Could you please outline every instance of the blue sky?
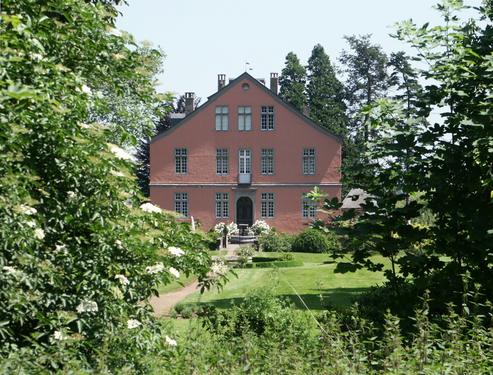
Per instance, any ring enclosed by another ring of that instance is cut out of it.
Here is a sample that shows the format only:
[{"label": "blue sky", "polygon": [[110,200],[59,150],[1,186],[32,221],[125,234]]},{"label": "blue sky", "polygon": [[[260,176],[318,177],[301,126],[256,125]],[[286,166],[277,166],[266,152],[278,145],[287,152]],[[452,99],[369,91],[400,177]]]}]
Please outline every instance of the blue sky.
[{"label": "blue sky", "polygon": [[250,73],[257,78],[268,78],[271,72],[281,72],[286,54],[292,50],[305,64],[314,45],[320,42],[334,63],[345,46],[344,35],[372,34],[373,41],[382,45],[386,51],[409,50],[407,46],[389,36],[396,22],[412,18],[418,25],[426,22],[439,23],[438,13],[432,8],[436,1],[428,0],[307,0],[303,1],[287,0],[250,0],[246,1],[228,0],[128,0],[129,5],[119,8],[123,14],[116,23],[118,27],[133,34],[138,41],[149,41],[155,46],[159,46],[165,51],[164,72],[160,77],[159,91],[170,91],[179,94],[190,91],[201,97],[203,102],[217,90],[217,73],[224,73],[229,78],[234,78],[245,71],[245,62],[250,62],[253,69]]}]

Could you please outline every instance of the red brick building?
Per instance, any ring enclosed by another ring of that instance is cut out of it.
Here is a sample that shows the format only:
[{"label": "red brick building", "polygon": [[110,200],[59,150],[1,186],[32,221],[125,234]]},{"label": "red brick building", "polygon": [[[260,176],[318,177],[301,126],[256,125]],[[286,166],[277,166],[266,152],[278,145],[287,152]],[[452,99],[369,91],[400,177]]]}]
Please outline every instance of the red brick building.
[{"label": "red brick building", "polygon": [[208,98],[207,102],[192,112],[193,93],[186,94],[189,113],[173,127],[155,137],[151,143],[150,193],[152,202],[165,209],[176,211],[187,217],[193,216],[207,230],[219,222],[232,222],[251,225],[255,220],[261,219],[281,231],[298,232],[317,215],[314,205],[303,196],[317,185],[331,197],[340,197],[341,140],[280,99],[277,94],[278,80],[277,74],[271,73],[270,89],[246,72],[226,85],[225,75],[219,75],[217,92]]}]

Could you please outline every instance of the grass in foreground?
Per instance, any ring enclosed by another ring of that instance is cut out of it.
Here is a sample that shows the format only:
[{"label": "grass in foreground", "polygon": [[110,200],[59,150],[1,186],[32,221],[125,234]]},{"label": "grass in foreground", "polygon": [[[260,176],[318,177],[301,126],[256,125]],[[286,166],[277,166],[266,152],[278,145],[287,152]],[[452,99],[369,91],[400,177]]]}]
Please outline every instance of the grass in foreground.
[{"label": "grass in foreground", "polygon": [[[206,292],[202,295],[195,293],[184,299],[180,304],[198,304],[209,303],[221,308],[228,308],[231,304],[240,302],[249,291],[260,288],[272,287],[276,295],[285,297],[292,302],[297,309],[304,309],[304,303],[312,310],[320,310],[327,306],[340,307],[345,307],[351,304],[355,297],[372,287],[381,283],[385,280],[382,272],[377,273],[364,270],[360,270],[354,273],[334,273],[335,263],[331,263],[328,254],[293,253],[295,259],[304,261],[304,265],[299,267],[272,269],[240,269],[236,270],[238,278],[231,276],[230,281],[224,287],[222,291],[213,290]],[[379,256],[373,258],[387,264],[386,260]],[[267,256],[275,256],[277,253],[262,253]],[[303,299],[303,303],[299,297]]]}]

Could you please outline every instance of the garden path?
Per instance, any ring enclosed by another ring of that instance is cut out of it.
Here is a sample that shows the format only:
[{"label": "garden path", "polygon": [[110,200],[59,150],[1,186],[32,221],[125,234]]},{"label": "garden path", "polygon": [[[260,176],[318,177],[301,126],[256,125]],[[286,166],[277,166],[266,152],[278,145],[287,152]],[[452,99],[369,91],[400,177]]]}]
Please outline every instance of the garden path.
[{"label": "garden path", "polygon": [[[149,302],[153,308],[155,316],[161,316],[168,315],[172,308],[180,301],[189,295],[198,291],[198,281],[194,280],[191,284],[187,285],[180,289],[176,291],[167,293],[152,297]],[[235,244],[228,244],[226,257],[235,256],[236,252],[240,245]]]}]

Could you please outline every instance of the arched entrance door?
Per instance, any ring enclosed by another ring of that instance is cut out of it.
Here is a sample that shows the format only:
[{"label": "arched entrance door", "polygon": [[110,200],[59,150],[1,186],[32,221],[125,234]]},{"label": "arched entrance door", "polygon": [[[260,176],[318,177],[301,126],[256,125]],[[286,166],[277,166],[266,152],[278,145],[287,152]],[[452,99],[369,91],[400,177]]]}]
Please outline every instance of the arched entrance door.
[{"label": "arched entrance door", "polygon": [[239,226],[239,224],[246,224],[250,227],[253,223],[253,204],[252,200],[248,197],[241,197],[237,200],[236,207],[236,222]]}]

